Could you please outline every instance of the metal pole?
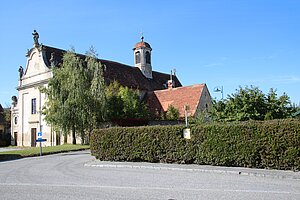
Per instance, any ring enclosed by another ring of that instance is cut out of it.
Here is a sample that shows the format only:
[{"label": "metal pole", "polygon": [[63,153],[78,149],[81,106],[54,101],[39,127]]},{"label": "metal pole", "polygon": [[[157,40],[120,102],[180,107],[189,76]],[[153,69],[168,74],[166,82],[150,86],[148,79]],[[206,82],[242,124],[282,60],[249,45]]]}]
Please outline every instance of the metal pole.
[{"label": "metal pole", "polygon": [[186,127],[188,127],[188,118],[187,114],[188,116],[187,110],[187,106],[185,104],[184,108],[185,112],[185,119]]},{"label": "metal pole", "polygon": [[223,86],[218,86],[214,88],[214,92],[221,92],[221,95],[222,99],[220,100],[223,100],[224,96]]},{"label": "metal pole", "polygon": [[40,144],[40,156],[42,156],[42,148],[41,141],[39,142]]},{"label": "metal pole", "polygon": [[222,101],[223,99],[223,85],[221,89],[222,97]]}]

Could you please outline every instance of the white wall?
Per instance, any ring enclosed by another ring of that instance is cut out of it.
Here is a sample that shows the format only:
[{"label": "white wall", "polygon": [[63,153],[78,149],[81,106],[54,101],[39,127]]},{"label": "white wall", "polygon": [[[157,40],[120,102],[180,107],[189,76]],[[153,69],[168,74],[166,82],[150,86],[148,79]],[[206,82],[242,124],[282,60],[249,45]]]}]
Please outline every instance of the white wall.
[{"label": "white wall", "polygon": [[[19,82],[18,93],[18,97],[19,97],[16,111],[11,116],[18,116],[18,128],[16,131],[16,127],[13,127],[13,132],[18,132],[17,138],[18,140],[17,142],[18,146],[31,146],[31,142],[32,138],[31,131],[34,127],[36,130],[36,139],[37,137],[37,133],[41,131],[43,132],[43,138],[47,139],[47,142],[43,142],[43,146],[50,146],[53,142],[53,138],[51,138],[51,129],[44,120],[44,116],[42,116],[41,110],[45,102],[45,94],[41,94],[39,87],[43,87],[47,86],[48,80],[52,77],[52,73],[49,68],[45,64],[43,57],[43,52],[38,50],[39,49],[35,48],[31,50],[31,51],[27,59],[27,65],[24,71],[24,75]],[[34,98],[36,99],[36,114],[32,114],[32,108],[31,103]]]}]

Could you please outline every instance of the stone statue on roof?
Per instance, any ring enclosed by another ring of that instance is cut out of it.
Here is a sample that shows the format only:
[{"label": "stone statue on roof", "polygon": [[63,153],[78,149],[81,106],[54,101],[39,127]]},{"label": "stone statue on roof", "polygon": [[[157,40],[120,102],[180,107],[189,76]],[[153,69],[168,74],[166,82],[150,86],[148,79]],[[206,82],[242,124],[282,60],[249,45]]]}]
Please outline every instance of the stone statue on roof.
[{"label": "stone statue on roof", "polygon": [[39,46],[39,41],[38,43],[39,35],[38,33],[35,29],[32,34],[33,36],[34,44],[35,46]]},{"label": "stone statue on roof", "polygon": [[15,107],[18,101],[17,97],[16,96],[12,96],[12,103]]},{"label": "stone statue on roof", "polygon": [[24,73],[23,67],[21,66],[20,66],[18,71],[19,73],[19,75],[20,79],[21,79]]},{"label": "stone statue on roof", "polygon": [[51,67],[53,67],[57,66],[58,62],[56,58],[55,52],[52,52],[51,54],[50,61],[49,59]]}]

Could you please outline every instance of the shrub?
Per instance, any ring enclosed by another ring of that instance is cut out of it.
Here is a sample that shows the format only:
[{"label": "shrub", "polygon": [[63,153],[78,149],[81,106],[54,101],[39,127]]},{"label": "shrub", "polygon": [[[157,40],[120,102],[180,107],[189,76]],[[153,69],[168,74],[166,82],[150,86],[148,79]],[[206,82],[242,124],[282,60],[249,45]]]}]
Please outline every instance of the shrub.
[{"label": "shrub", "polygon": [[179,110],[172,105],[169,105],[166,113],[166,119],[169,120],[178,120],[179,118]]},{"label": "shrub", "polygon": [[214,123],[201,126],[191,126],[191,139],[187,140],[182,137],[184,126],[151,126],[127,128],[112,128],[95,130],[92,135],[91,140],[91,152],[96,158],[101,160],[122,161],[166,162],[167,163],[187,163],[231,166],[282,169],[287,169],[300,170],[300,120],[274,120],[265,122],[255,122],[251,121],[240,123],[241,122],[229,123]]}]

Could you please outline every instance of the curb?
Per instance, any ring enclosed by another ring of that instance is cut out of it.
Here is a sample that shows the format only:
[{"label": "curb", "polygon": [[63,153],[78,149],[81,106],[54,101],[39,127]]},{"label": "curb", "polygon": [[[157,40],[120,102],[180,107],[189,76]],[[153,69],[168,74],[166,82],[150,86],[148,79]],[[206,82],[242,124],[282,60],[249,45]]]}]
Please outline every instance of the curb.
[{"label": "curb", "polygon": [[173,164],[151,163],[146,163],[114,162],[100,161],[96,160],[84,164],[84,167],[108,168],[117,168],[138,169],[161,170],[171,171],[192,172],[207,173],[224,174],[228,174],[246,176],[263,177],[270,178],[285,179],[289,179],[300,180],[300,172],[287,171],[279,170],[255,169],[248,168],[232,167],[211,166],[207,165],[187,165]]}]

